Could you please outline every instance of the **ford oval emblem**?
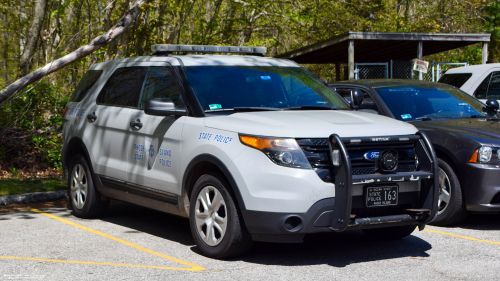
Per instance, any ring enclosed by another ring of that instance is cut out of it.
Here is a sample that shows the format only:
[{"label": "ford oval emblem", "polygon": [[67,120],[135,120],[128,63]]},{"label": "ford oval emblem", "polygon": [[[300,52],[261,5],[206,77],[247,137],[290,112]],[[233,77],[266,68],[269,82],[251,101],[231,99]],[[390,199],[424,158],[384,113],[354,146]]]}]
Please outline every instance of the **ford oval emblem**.
[{"label": "ford oval emblem", "polygon": [[375,150],[377,151],[370,151],[366,152],[363,156],[366,160],[374,162],[379,158],[379,155],[381,151]]}]

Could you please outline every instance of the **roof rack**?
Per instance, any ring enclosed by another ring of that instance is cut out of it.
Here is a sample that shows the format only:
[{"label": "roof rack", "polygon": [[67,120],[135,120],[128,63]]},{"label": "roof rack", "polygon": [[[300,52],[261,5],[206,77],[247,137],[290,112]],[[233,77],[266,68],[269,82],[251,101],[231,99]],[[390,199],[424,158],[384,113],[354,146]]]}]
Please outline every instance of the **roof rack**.
[{"label": "roof rack", "polygon": [[237,53],[241,54],[263,56],[267,51],[267,47],[250,47],[228,46],[221,46],[199,45],[185,45],[163,44],[152,45],[153,56],[161,56],[170,54],[172,52],[182,52],[189,53],[187,52],[208,53]]}]

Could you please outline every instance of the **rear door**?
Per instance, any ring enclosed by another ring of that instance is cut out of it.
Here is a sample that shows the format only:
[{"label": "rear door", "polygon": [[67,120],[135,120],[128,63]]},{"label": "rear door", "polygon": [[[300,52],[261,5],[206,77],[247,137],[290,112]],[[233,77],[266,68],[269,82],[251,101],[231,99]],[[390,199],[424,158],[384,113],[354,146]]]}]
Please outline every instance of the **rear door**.
[{"label": "rear door", "polygon": [[147,71],[147,67],[130,67],[118,66],[106,83],[102,89],[97,99],[97,105],[88,112],[88,118],[95,117],[94,122],[89,118],[89,122],[93,123],[94,129],[88,131],[87,139],[91,140],[92,144],[91,150],[96,164],[94,168],[96,173],[102,175],[116,179],[123,180],[127,180],[128,162],[126,150],[126,146],[131,137],[130,132],[130,117],[133,111],[137,110],[141,90]]},{"label": "rear door", "polygon": [[169,98],[175,103],[176,107],[185,109],[183,89],[175,70],[169,64],[164,63],[160,65],[150,66],[142,91],[139,106],[130,116],[130,121],[142,122],[142,128],[132,129],[129,144],[126,150],[129,155],[128,181],[140,187],[145,187],[150,191],[163,194],[167,193],[180,194],[181,179],[180,174],[181,136],[183,123],[186,117],[172,116],[156,116],[146,115],[143,110],[147,100],[154,98]]}]

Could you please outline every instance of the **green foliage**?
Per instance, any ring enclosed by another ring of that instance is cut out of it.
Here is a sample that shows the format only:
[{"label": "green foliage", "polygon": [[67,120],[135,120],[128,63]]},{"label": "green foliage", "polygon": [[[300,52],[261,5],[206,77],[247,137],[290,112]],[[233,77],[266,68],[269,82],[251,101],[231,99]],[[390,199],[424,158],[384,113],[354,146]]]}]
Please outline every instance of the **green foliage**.
[{"label": "green foliage", "polygon": [[[152,0],[143,5],[137,19],[123,36],[109,45],[44,79],[31,90],[0,108],[0,129],[13,127],[36,133],[29,140],[42,156],[43,160],[56,167],[60,166],[59,150],[62,140],[57,131],[61,123],[62,112],[71,93],[84,73],[92,64],[116,58],[147,55],[151,53],[151,45],[160,43],[238,45],[255,45],[268,47],[270,57],[350,31],[378,32],[477,33],[491,32],[490,59],[498,60],[500,56],[500,0],[476,0],[460,1],[438,0],[312,0],[308,1],[298,0],[286,1],[264,0]],[[30,66],[31,70],[44,66],[54,58],[66,55],[104,32],[124,15],[132,0],[87,0],[48,1],[42,29]],[[33,9],[36,1],[10,0],[0,0],[0,88],[12,83],[20,75],[19,62],[33,18]],[[481,63],[481,46],[475,45],[427,57],[424,59],[445,62],[461,62],[468,61],[472,64]],[[335,77],[332,65],[309,65],[310,69],[324,79],[331,80]],[[0,160],[6,161],[4,154],[11,149],[0,143]]]},{"label": "green foliage", "polygon": [[9,195],[38,192],[49,191],[63,190],[67,188],[66,182],[64,178],[55,178],[33,179],[35,178],[20,179],[15,176],[9,179],[0,179],[0,196]]}]

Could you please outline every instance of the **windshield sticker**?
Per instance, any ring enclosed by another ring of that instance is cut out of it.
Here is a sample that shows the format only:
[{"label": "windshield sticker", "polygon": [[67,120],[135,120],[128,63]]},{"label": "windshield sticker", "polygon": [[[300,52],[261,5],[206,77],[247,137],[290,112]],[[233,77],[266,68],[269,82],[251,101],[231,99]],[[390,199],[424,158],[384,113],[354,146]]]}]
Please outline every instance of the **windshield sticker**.
[{"label": "windshield sticker", "polygon": [[209,106],[210,110],[220,109],[223,107],[219,104],[210,104]]},{"label": "windshield sticker", "polygon": [[403,114],[405,115],[401,115],[402,119],[409,119],[413,117],[409,114]]},{"label": "windshield sticker", "polygon": [[271,77],[269,76],[260,76],[261,80],[271,80]]}]

